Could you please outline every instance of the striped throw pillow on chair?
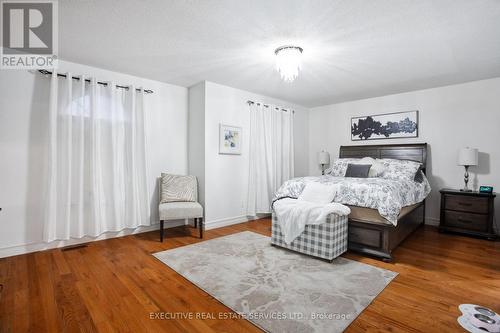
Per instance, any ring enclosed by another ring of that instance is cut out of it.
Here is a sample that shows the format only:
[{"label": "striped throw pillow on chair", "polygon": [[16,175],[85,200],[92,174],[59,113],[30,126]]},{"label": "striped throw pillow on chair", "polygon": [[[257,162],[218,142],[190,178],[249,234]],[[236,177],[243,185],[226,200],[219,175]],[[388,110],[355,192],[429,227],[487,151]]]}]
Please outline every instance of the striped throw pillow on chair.
[{"label": "striped throw pillow on chair", "polygon": [[186,176],[161,173],[161,197],[160,203],[177,202],[197,202],[197,181],[196,177],[191,175]]}]

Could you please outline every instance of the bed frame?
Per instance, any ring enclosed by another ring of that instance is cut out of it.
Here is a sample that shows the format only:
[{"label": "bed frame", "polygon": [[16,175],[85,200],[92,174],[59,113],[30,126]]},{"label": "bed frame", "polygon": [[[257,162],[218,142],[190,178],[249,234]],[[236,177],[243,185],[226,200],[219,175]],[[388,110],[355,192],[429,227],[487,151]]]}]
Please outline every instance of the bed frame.
[{"label": "bed frame", "polygon": [[[378,257],[385,261],[391,261],[392,257],[391,253],[399,244],[421,225],[425,223],[425,200],[409,213],[397,221],[397,226],[381,224],[376,222],[363,221],[349,218],[348,247],[351,250]],[[422,169],[425,174],[427,159],[427,143],[420,143],[416,144],[365,145],[355,146],[340,146],[339,158],[360,158],[364,157],[381,158],[389,158],[416,161],[422,163]]]}]

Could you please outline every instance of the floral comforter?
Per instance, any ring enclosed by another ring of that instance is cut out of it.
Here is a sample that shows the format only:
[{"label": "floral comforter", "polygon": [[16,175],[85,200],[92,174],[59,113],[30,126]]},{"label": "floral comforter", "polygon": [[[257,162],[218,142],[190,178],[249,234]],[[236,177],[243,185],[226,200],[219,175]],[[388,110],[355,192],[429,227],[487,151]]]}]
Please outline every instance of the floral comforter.
[{"label": "floral comforter", "polygon": [[333,201],[342,204],[377,209],[380,215],[396,226],[397,222],[397,218],[402,207],[408,206],[421,202],[427,197],[431,190],[428,180],[424,177],[421,183],[410,180],[396,180],[381,178],[358,178],[326,176],[295,178],[287,181],[278,189],[273,199],[273,203],[278,200],[285,198],[298,198],[304,188],[306,183],[311,182],[317,182],[335,185],[338,187]]}]

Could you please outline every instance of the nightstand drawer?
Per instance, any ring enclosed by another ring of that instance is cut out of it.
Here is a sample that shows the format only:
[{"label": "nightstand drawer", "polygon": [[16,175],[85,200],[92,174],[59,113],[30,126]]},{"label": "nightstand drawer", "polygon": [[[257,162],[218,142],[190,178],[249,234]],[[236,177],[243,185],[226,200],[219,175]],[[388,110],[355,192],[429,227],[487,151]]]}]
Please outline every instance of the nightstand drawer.
[{"label": "nightstand drawer", "polygon": [[476,213],[483,214],[488,214],[489,210],[488,203],[488,198],[476,197],[461,195],[457,195],[445,194],[445,204],[444,209]]},{"label": "nightstand drawer", "polygon": [[446,210],[444,213],[445,219],[442,223],[444,226],[480,231],[486,231],[488,227],[488,222],[489,218],[488,215],[477,214]]}]

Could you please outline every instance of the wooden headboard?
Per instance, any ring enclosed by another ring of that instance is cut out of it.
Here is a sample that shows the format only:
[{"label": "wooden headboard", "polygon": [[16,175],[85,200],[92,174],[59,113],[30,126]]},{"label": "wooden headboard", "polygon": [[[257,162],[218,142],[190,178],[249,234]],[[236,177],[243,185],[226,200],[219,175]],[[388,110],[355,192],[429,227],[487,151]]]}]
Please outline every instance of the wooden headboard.
[{"label": "wooden headboard", "polygon": [[340,146],[339,158],[360,158],[364,157],[381,158],[387,158],[416,161],[422,163],[422,167],[425,171],[427,160],[427,143],[418,143],[414,144],[399,144],[377,145],[367,145],[345,146]]}]

